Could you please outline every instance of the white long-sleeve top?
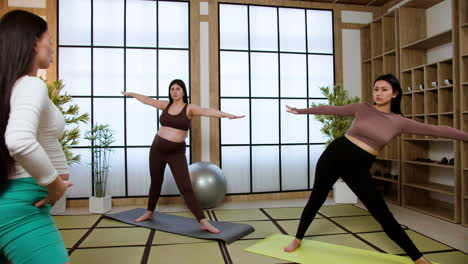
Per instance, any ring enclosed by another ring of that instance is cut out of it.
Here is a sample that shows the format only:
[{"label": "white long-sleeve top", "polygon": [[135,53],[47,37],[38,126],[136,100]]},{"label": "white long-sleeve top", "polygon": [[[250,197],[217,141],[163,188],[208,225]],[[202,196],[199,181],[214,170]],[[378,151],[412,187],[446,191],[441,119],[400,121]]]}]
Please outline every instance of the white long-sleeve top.
[{"label": "white long-sleeve top", "polygon": [[68,174],[68,165],[63,151],[58,139],[63,132],[65,124],[64,116],[48,97],[48,91],[44,82],[40,78],[24,76],[16,81],[13,88],[10,101],[11,104],[9,118],[5,134],[5,142],[10,154],[16,160],[16,170],[14,174],[9,176],[10,179],[33,177],[39,185],[46,186],[56,179],[59,174]]}]

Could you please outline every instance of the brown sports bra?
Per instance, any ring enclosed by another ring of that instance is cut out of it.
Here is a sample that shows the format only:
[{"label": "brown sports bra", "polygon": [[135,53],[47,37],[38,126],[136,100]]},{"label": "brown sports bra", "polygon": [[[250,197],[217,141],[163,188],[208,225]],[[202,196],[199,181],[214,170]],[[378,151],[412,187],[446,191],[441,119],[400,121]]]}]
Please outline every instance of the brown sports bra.
[{"label": "brown sports bra", "polygon": [[173,103],[169,103],[163,111],[160,117],[160,124],[163,126],[171,127],[176,129],[188,131],[191,125],[191,121],[187,116],[186,111],[188,104],[186,104],[180,112],[180,113],[176,115],[172,115],[168,113],[169,109],[172,104]]}]

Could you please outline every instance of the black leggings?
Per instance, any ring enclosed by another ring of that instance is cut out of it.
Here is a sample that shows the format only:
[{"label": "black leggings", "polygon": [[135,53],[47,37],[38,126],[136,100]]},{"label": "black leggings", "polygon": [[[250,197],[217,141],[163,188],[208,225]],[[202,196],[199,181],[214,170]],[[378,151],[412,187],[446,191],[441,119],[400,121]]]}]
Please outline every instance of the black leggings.
[{"label": "black leggings", "polygon": [[151,180],[147,210],[154,211],[159,198],[163,181],[166,164],[169,164],[171,170],[179,190],[183,197],[187,206],[197,219],[199,221],[205,217],[201,208],[198,203],[193,190],[190,179],[185,152],[186,152],[186,146],[185,142],[173,142],[160,137],[156,135],[150,149],[149,161]]},{"label": "black leggings", "polygon": [[319,159],[316,167],[315,182],[308,202],[303,211],[295,238],[302,239],[316,214],[325,201],[330,190],[339,177],[341,177],[367,208],[372,215],[381,225],[385,233],[409,255],[413,261],[419,259],[422,255],[395,219],[389,210],[380,193],[376,190],[369,171],[376,158],[353,143],[343,136],[335,140],[328,146]]}]

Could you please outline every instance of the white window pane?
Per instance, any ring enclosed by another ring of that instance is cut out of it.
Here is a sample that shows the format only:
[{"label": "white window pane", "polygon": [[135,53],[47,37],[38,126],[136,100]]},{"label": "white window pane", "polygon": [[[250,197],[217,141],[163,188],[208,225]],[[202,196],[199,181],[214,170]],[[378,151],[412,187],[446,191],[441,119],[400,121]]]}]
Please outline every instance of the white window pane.
[{"label": "white window pane", "polygon": [[310,145],[309,148],[309,157],[310,167],[309,165],[310,171],[310,189],[312,189],[314,184],[315,178],[315,171],[317,163],[321,155],[325,149],[325,146],[323,145]]},{"label": "white window pane", "polygon": [[279,125],[278,100],[262,99],[254,99],[251,104],[252,112],[252,144],[272,144],[279,143]]},{"label": "white window pane", "polygon": [[307,36],[308,52],[319,53],[333,53],[333,22],[332,11],[316,10],[307,10]]},{"label": "white window pane", "polygon": [[124,73],[123,54],[123,49],[111,49],[95,48],[93,61],[94,67],[94,85],[93,89],[94,91],[94,95],[109,96],[120,96],[123,89],[124,84],[123,77]]},{"label": "white window pane", "polygon": [[282,51],[305,52],[306,50],[305,43],[306,45],[305,32],[305,13],[303,9],[283,8],[279,8],[279,20],[280,42],[280,50]]},{"label": "white window pane", "polygon": [[237,49],[244,50],[248,49],[248,33],[247,10],[247,6],[237,5],[221,4],[219,7],[219,19],[220,23],[219,27],[220,33],[220,49]]},{"label": "white window pane", "polygon": [[253,97],[278,97],[278,56],[277,54],[265,53],[251,53],[251,75],[252,93],[251,91]]},{"label": "white window pane", "polygon": [[308,60],[309,65],[308,69],[309,73],[308,72],[309,78],[309,97],[324,97],[319,88],[323,86],[328,86],[334,84],[334,70],[333,55],[309,55]]},{"label": "white window pane", "polygon": [[281,149],[282,183],[282,190],[286,191],[289,190],[302,190],[308,188],[308,157],[307,153],[308,151],[306,145],[300,145],[298,146],[282,146]]},{"label": "white window pane", "polygon": [[188,51],[178,50],[159,50],[159,65],[158,69],[159,73],[159,83],[158,87],[160,96],[168,96],[168,91],[170,82],[175,79],[180,79],[184,81],[186,85],[188,95],[190,95],[189,72],[189,60]]},{"label": "white window pane", "polygon": [[151,144],[157,131],[157,113],[156,109],[150,106],[145,105],[135,99],[127,99],[127,145],[145,145],[147,146]]},{"label": "white window pane", "polygon": [[122,146],[124,143],[124,115],[123,111],[124,105],[123,98],[114,99],[106,98],[94,98],[94,123],[105,124],[109,124],[114,133],[114,137],[115,141],[111,146]]},{"label": "white window pane", "polygon": [[281,113],[281,143],[307,143],[307,115],[297,115],[286,112],[286,105],[299,108],[307,108],[307,100],[281,100],[281,105],[280,109]]},{"label": "white window pane", "polygon": [[188,3],[178,2],[158,2],[159,36],[159,47],[184,48],[188,48]]},{"label": "white window pane", "polygon": [[[166,167],[164,175],[164,179],[161,191],[161,194],[166,195],[171,195],[180,194],[169,165],[166,165]],[[190,162],[190,148],[186,148],[186,158],[189,166]]]},{"label": "white window pane", "polygon": [[251,44],[250,49],[255,50],[261,50],[278,51],[278,41],[277,12],[277,8],[267,7],[252,6],[250,9],[250,38]]},{"label": "white window pane", "polygon": [[[319,122],[315,117],[315,115],[308,115],[309,121],[309,142],[312,143],[325,143],[328,139],[321,131],[322,126],[323,128],[323,123]],[[313,102],[318,104],[321,103],[327,104],[327,100],[311,100],[308,107],[311,107],[310,106]]]},{"label": "white window pane", "polygon": [[124,148],[114,148],[110,154],[109,165],[110,165],[108,177],[107,182],[107,195],[116,196],[125,196],[125,163]]},{"label": "white window pane", "polygon": [[250,144],[249,133],[249,115],[248,111],[249,107],[249,100],[241,99],[221,99],[221,106],[220,104],[221,111],[230,113],[238,115],[246,115],[246,117],[239,119],[232,120],[228,119],[221,119],[221,144]]},{"label": "white window pane", "polygon": [[250,192],[250,148],[241,146],[240,147],[224,146],[221,147],[222,169],[224,175],[225,175],[227,183],[227,193],[245,193]]},{"label": "white window pane", "polygon": [[91,0],[60,0],[58,5],[59,27],[58,26],[59,34],[59,45],[91,45]]},{"label": "white window pane", "polygon": [[149,148],[127,148],[127,159],[128,181],[128,196],[148,195],[151,179],[149,169]]},{"label": "white window pane", "polygon": [[[91,117],[91,99],[89,98],[73,98],[71,102],[64,105],[64,109],[67,110],[70,104],[71,105],[78,105],[79,109],[79,114],[81,115],[87,113],[88,113],[89,117]],[[74,146],[91,146],[91,142],[85,139],[84,140],[84,136],[85,132],[90,130],[91,128],[91,120],[89,120],[87,124],[80,122],[76,125],[68,125],[67,124],[66,129],[73,129],[74,127],[78,127],[80,132],[80,136],[78,144]]]},{"label": "white window pane", "polygon": [[221,96],[249,96],[249,77],[248,56],[248,52],[221,52],[220,57],[220,76]]},{"label": "white window pane", "polygon": [[65,85],[64,91],[71,95],[78,95],[91,96],[91,52],[90,48],[59,48],[59,78],[63,80]]},{"label": "white window pane", "polygon": [[90,149],[72,149],[73,153],[81,155],[81,159],[79,163],[74,164],[69,167],[70,181],[74,183],[74,186],[73,186],[67,190],[67,198],[83,198],[92,196],[92,189],[91,166],[91,153]]},{"label": "white window pane", "polygon": [[156,78],[157,74],[156,69],[156,50],[136,49],[127,49],[126,54],[127,57],[126,62],[126,87],[127,91],[131,91],[149,96],[156,96]]},{"label": "white window pane", "polygon": [[253,188],[253,192],[260,192],[279,191],[279,146],[253,146],[252,149],[252,166]]},{"label": "white window pane", "polygon": [[131,0],[127,0],[126,7],[126,38],[127,46],[152,47],[156,47],[157,26],[156,25],[156,2],[152,1]]},{"label": "white window pane", "polygon": [[281,54],[280,60],[281,82],[281,97],[307,97],[306,55],[296,54]]},{"label": "white window pane", "polygon": [[94,45],[121,46],[123,46],[124,32],[124,0],[93,0],[93,39]]}]

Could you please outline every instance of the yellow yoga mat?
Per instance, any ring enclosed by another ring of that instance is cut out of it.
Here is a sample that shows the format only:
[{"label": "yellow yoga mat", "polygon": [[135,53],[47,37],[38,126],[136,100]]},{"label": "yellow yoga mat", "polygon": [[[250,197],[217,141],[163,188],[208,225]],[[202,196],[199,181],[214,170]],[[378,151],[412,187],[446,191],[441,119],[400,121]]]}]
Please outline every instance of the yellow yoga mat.
[{"label": "yellow yoga mat", "polygon": [[299,247],[295,252],[288,253],[282,250],[295,238],[291,236],[278,234],[274,234],[245,249],[246,251],[272,257],[288,261],[306,264],[378,264],[415,264],[409,257],[405,257],[359,249],[338,245],[304,239]]}]

